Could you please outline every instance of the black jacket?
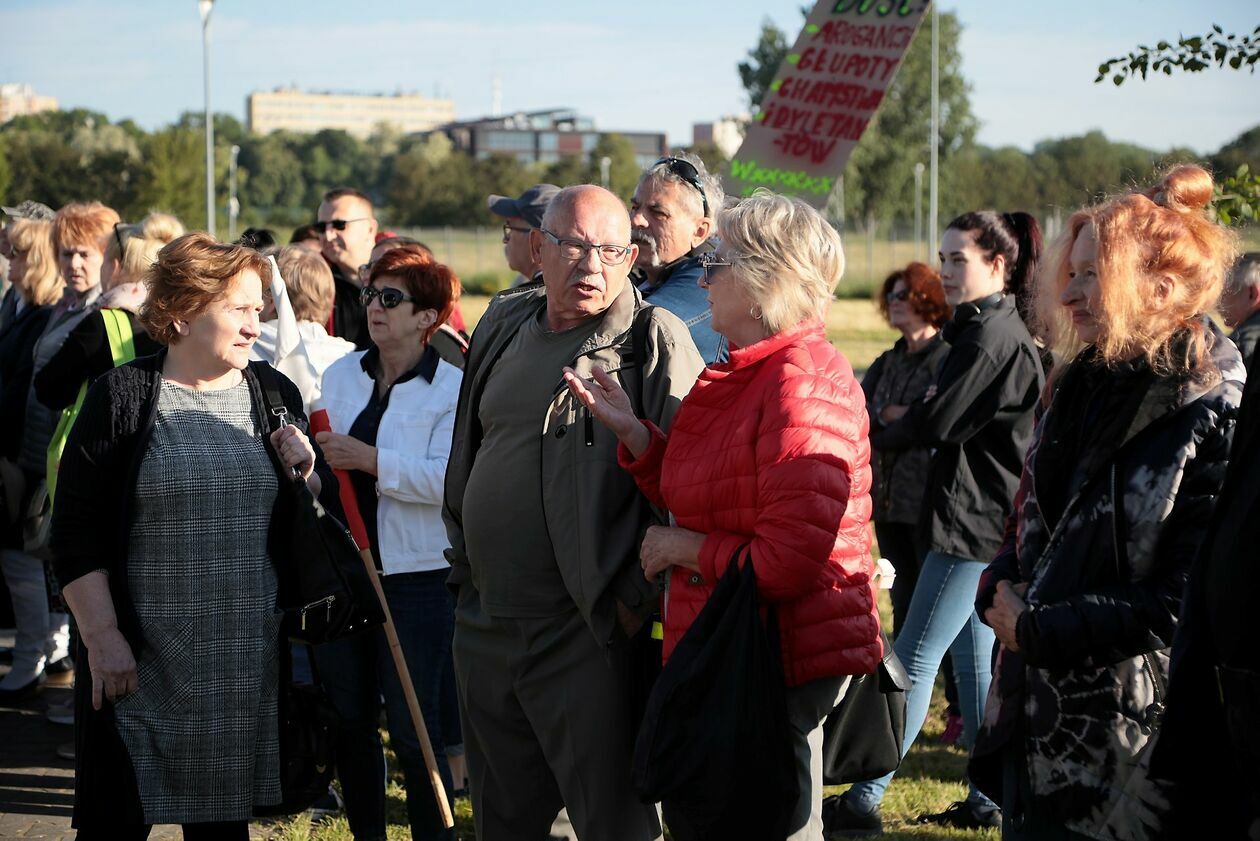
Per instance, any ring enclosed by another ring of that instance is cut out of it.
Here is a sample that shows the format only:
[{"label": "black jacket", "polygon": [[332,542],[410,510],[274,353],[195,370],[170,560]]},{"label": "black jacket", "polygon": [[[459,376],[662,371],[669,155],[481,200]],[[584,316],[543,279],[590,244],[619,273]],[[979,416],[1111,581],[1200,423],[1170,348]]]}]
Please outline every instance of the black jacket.
[{"label": "black jacket", "polygon": [[1027,456],[1016,505],[1016,527],[980,580],[975,609],[983,618],[1001,580],[1028,583],[1025,609],[1015,626],[1019,651],[999,650],[982,726],[976,736],[969,772],[973,784],[1000,802],[1004,780],[998,758],[1014,737],[1022,740],[1036,810],[1091,838],[1156,837],[1166,789],[1145,774],[1143,758],[1165,711],[1169,647],[1173,640],[1188,573],[1205,537],[1224,474],[1245,370],[1234,346],[1212,325],[1214,379],[1155,377],[1143,364],[1130,371],[1100,369],[1086,350],[1064,372]]},{"label": "black jacket", "polygon": [[[101,375],[89,390],[77,420],[70,433],[62,460],[50,536],[53,568],[62,587],[89,572],[107,570],[119,628],[137,654],[144,643],[128,587],[127,560],[133,491],[156,419],[164,353],[140,358]],[[307,429],[300,392],[287,378],[279,374],[282,398],[293,411],[293,423]],[[321,499],[326,505],[337,498],[337,482],[313,441],[322,488]],[[266,363],[253,363],[245,371],[257,415],[265,425],[267,415],[262,392],[252,366]],[[287,520],[273,512],[273,525]],[[271,549],[273,563],[279,557],[274,544]],[[273,528],[272,540],[280,537]]]},{"label": "black jacket", "polygon": [[16,463],[19,453],[33,368],[33,348],[46,326],[52,311],[51,306],[27,306],[9,324],[0,337],[0,456]]},{"label": "black jacket", "polygon": [[[1260,603],[1260,569],[1254,559],[1260,538],[1260,375],[1250,375],[1246,382],[1223,485],[1201,551],[1189,578],[1172,654],[1168,703],[1163,729],[1152,759],[1152,775],[1177,782],[1169,837],[1192,837],[1188,830],[1201,819],[1203,802],[1215,802],[1217,825],[1223,827],[1220,837],[1245,837],[1247,825],[1260,822],[1260,787],[1254,778],[1260,763],[1260,655],[1253,612]],[[1260,352],[1246,362],[1254,373]]]},{"label": "black jacket", "polygon": [[[62,409],[72,404],[76,399],[82,383],[86,380],[90,383],[102,374],[115,367],[107,336],[104,318],[99,311],[85,317],[68,335],[64,344],[35,377],[35,393],[40,402],[52,409]],[[148,356],[156,353],[162,348],[161,344],[149,336],[133,313],[127,312],[132,331],[136,357]]]},{"label": "black jacket", "polygon": [[354,343],[356,350],[366,350],[371,344],[367,323],[366,310],[360,302],[361,287],[352,280],[347,278],[339,265],[329,264],[334,280],[335,295],[331,335],[338,336]]},{"label": "black jacket", "polygon": [[933,396],[914,401],[902,419],[870,434],[872,447],[884,451],[927,446],[935,449],[919,528],[924,544],[939,552],[983,562],[990,561],[1001,545],[1004,525],[1011,508],[1034,422],[1033,412],[1045,380],[1038,352],[1011,296],[997,295],[958,307],[943,334],[952,348],[940,367]]}]

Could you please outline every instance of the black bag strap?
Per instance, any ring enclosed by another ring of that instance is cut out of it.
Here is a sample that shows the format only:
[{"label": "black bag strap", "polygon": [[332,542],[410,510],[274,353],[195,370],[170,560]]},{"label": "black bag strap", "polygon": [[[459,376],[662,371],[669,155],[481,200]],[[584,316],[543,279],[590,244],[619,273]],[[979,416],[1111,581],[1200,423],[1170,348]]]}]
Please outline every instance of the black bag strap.
[{"label": "black bag strap", "polygon": [[291,415],[280,392],[280,384],[278,372],[267,362],[250,361],[249,366],[256,376],[262,393],[266,417],[264,421],[267,427],[267,432],[264,436],[264,442],[268,450],[272,455],[273,461],[281,478],[292,481],[298,474],[296,468],[286,471],[270,440],[270,435],[290,422]]},{"label": "black bag strap", "polygon": [[635,313],[629,333],[629,348],[628,352],[623,348],[621,370],[623,374],[632,370],[635,381],[632,387],[627,389],[636,417],[643,418],[645,414],[644,388],[645,384],[644,370],[648,361],[647,340],[651,316],[655,306],[650,304],[646,304]]}]

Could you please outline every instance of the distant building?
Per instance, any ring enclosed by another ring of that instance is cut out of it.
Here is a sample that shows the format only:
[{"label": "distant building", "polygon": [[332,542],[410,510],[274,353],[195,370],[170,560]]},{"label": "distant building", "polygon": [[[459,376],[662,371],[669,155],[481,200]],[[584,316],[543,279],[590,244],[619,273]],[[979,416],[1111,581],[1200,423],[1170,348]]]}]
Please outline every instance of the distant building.
[{"label": "distant building", "polygon": [[693,124],[693,145],[712,144],[718,148],[726,158],[733,158],[743,140],[742,126],[748,122],[748,116],[725,116],[714,122]]},{"label": "distant building", "polygon": [[633,146],[637,163],[644,168],[669,152],[666,133],[621,131],[611,132],[597,130],[592,119],[569,109],[554,109],[544,111],[526,112],[450,123],[442,128],[457,148],[479,159],[498,153],[511,154],[523,163],[541,162],[546,163],[557,162],[562,156],[587,156],[605,134],[617,134],[628,139]]},{"label": "distant building", "polygon": [[255,133],[263,134],[278,130],[311,133],[326,129],[341,129],[354,136],[366,139],[380,123],[388,124],[408,133],[430,131],[455,119],[455,108],[453,100],[429,98],[415,94],[374,95],[307,92],[292,88],[279,88],[272,91],[251,93],[247,100],[248,128]]},{"label": "distant building", "polygon": [[59,104],[57,98],[37,95],[31,85],[18,83],[0,84],[0,125],[19,116],[59,110]]}]

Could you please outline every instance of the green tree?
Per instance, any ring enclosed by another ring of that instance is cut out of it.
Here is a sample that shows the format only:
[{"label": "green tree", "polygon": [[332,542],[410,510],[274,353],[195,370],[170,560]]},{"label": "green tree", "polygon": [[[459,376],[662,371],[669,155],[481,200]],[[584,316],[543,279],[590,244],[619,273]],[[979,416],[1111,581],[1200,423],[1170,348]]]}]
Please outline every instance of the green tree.
[{"label": "green tree", "polygon": [[1246,67],[1253,73],[1260,58],[1260,25],[1249,35],[1240,36],[1234,33],[1225,33],[1221,26],[1214,24],[1207,34],[1179,38],[1175,44],[1161,39],[1154,48],[1140,45],[1125,56],[1110,59],[1100,64],[1095,82],[1101,82],[1110,76],[1114,84],[1118,86],[1138,75],[1145,81],[1149,72],[1161,72],[1171,76],[1176,68],[1186,72],[1200,72],[1214,64],[1222,69],[1227,63],[1232,70],[1239,70]]},{"label": "green tree", "polygon": [[747,93],[751,107],[758,109],[790,47],[783,32],[768,17],[763,23],[757,44],[747,52],[747,60],[740,62],[737,66],[741,81]]},{"label": "green tree", "polygon": [[640,174],[640,168],[636,160],[633,144],[628,138],[616,133],[609,133],[601,136],[589,154],[584,182],[596,184],[601,184],[601,160],[605,157],[610,158],[608,189],[628,202],[634,191]]},{"label": "green tree", "polygon": [[292,136],[278,132],[262,136],[256,135],[247,138],[242,142],[239,163],[241,185],[237,192],[242,210],[242,221],[254,225],[266,224],[295,226],[315,218],[315,208],[306,204],[306,187],[303,176],[303,167],[294,148],[296,144]]},{"label": "green tree", "polygon": [[136,202],[137,209],[158,210],[174,214],[190,228],[202,228],[205,224],[204,189],[204,137],[200,131],[172,126],[150,134],[143,150],[144,163],[140,171]]},{"label": "green tree", "polygon": [[8,163],[8,159],[4,149],[4,144],[0,141],[0,199],[4,200],[6,204],[15,204],[22,199],[16,199],[9,193],[9,189],[11,181],[11,170]]}]

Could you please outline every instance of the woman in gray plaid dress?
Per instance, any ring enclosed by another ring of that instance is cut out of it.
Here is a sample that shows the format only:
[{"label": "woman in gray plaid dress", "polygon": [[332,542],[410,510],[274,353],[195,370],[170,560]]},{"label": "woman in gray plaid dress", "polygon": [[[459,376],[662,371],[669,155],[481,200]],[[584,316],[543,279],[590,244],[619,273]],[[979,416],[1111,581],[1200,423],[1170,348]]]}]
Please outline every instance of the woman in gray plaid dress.
[{"label": "woman in gray plaid dress", "polygon": [[[57,572],[79,626],[75,826],[81,839],[146,838],[153,823],[183,823],[186,838],[245,839],[254,808],[280,802],[277,710],[279,629],[275,574],[267,547],[278,482],[275,464],[263,439],[267,425],[259,383],[247,366],[271,269],[258,253],[192,233],[163,248],[148,280],[150,296],[141,316],[150,333],[170,348],[105,375],[92,387],[63,458],[52,540]],[[270,437],[281,465],[299,470],[318,494],[314,449],[298,426],[287,426]],[[287,406],[303,405],[288,381]]]}]

